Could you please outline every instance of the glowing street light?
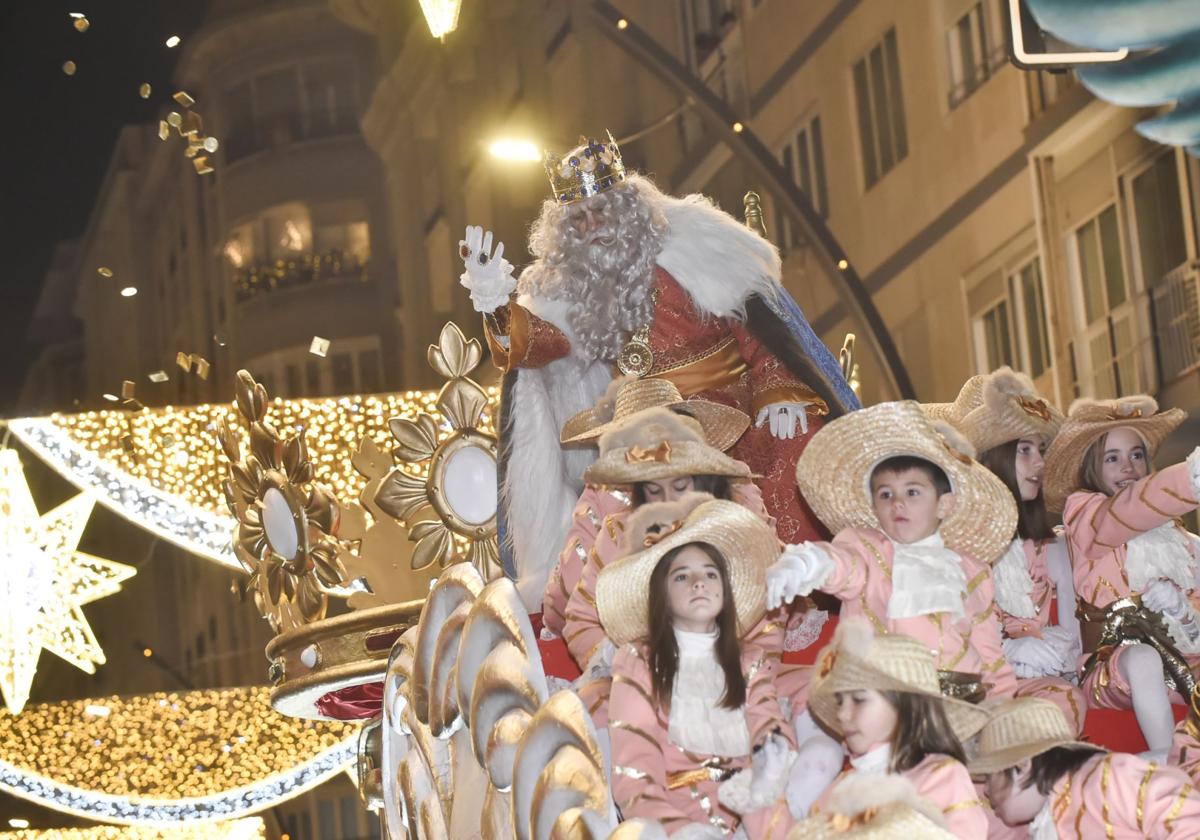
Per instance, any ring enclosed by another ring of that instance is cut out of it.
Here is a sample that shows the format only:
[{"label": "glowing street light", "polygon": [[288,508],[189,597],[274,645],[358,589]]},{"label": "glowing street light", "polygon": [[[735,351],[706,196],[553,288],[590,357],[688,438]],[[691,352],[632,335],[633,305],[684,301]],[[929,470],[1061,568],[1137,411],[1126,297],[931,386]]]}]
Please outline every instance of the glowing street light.
[{"label": "glowing street light", "polygon": [[542,160],[542,155],[537,145],[530,140],[524,139],[501,138],[494,141],[490,146],[489,151],[493,156],[503,160],[526,162],[538,162]]},{"label": "glowing street light", "polygon": [[461,0],[420,0],[420,5],[432,35],[436,38],[440,39],[456,29],[461,7]]}]

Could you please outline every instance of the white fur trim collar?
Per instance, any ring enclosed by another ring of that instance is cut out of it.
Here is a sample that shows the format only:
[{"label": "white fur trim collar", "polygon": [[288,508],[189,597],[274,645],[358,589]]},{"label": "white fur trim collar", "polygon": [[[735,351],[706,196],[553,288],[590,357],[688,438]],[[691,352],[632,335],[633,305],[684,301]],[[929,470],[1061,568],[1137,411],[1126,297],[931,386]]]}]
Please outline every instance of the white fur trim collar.
[{"label": "white fur trim collar", "polygon": [[777,247],[714,205],[705,196],[693,194],[679,199],[669,199],[664,208],[670,229],[657,261],[688,293],[702,313],[717,317],[744,318],[746,300],[755,293],[773,300],[780,290],[781,262]]},{"label": "white fur trim collar", "polygon": [[1037,616],[1037,610],[1032,598],[1034,582],[1030,574],[1022,540],[1014,539],[1004,554],[993,564],[992,575],[995,587],[995,601],[999,608],[1007,614],[1015,617],[1029,619]]}]

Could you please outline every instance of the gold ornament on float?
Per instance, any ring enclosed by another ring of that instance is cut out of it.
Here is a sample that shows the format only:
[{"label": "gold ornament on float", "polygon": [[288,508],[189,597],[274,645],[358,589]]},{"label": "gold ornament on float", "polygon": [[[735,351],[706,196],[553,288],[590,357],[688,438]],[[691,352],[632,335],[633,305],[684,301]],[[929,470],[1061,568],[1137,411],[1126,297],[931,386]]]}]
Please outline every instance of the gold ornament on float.
[{"label": "gold ornament on float", "polygon": [[496,468],[497,439],[482,428],[488,404],[488,393],[468,376],[482,359],[482,349],[477,339],[468,340],[454,322],[443,326],[438,343],[428,348],[429,365],[448,380],[437,395],[436,407],[450,428],[450,434],[443,438],[436,418],[424,411],[414,420],[396,417],[389,418],[389,427],[397,443],[392,455],[408,467],[395,467],[379,484],[369,502],[406,525],[414,546],[411,565],[417,571],[437,563],[443,567],[455,560],[466,560],[476,567],[486,581],[501,575],[496,528],[497,493]]},{"label": "gold ornament on float", "polygon": [[339,557],[340,547],[336,538],[340,522],[339,504],[332,494],[313,480],[313,471],[302,429],[285,438],[267,421],[267,391],[244,369],[237,373],[236,405],[250,427],[250,452],[243,461],[239,438],[224,417],[218,427],[218,440],[229,462],[229,478],[222,483],[227,503],[238,523],[234,534],[234,552],[251,576],[246,588],[252,590],[258,610],[277,632],[324,618],[328,594],[347,595],[347,572]]}]

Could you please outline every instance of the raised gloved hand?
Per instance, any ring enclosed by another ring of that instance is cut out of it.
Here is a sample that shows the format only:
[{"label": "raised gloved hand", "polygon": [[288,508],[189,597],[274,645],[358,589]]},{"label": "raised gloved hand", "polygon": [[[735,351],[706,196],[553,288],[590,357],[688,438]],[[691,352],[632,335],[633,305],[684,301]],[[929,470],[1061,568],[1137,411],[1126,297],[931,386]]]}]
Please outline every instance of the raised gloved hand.
[{"label": "raised gloved hand", "polygon": [[1160,578],[1153,581],[1147,586],[1141,596],[1143,605],[1149,609],[1172,617],[1180,620],[1191,619],[1190,605],[1186,596],[1180,588],[1172,581]]},{"label": "raised gloved hand", "polygon": [[476,311],[487,314],[506,304],[516,287],[516,279],[512,276],[513,266],[503,258],[504,244],[499,242],[492,254],[493,235],[491,231],[485,232],[481,226],[467,226],[464,238],[459,244],[460,254],[466,269],[460,278],[460,284],[467,288]]},{"label": "raised gloved hand", "polygon": [[750,767],[743,769],[721,784],[718,789],[718,796],[722,804],[739,814],[746,814],[774,803],[782,798],[792,766],[797,755],[780,733],[772,733],[753,751]]},{"label": "raised gloved hand", "polygon": [[1073,663],[1067,662],[1061,652],[1052,644],[1044,639],[1030,636],[1026,637],[1004,639],[1002,643],[1004,652],[1018,678],[1026,678],[1060,674],[1070,670]]},{"label": "raised gloved hand", "polygon": [[770,430],[773,436],[778,439],[791,439],[796,437],[796,427],[799,426],[799,435],[807,434],[808,428],[807,407],[811,404],[807,402],[780,402],[770,404],[759,411],[756,417],[755,426],[760,427],[769,421]]},{"label": "raised gloved hand", "polygon": [[807,595],[824,581],[833,567],[832,562],[821,549],[807,543],[786,546],[781,556],[767,571],[767,605],[769,610],[774,610],[784,603],[789,603],[799,595]]}]

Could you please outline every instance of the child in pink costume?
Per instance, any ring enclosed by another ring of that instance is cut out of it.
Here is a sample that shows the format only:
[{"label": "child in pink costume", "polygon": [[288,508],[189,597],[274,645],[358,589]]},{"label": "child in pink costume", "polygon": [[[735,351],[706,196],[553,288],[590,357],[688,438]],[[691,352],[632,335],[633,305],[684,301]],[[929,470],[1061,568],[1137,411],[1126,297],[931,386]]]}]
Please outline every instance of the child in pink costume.
[{"label": "child in pink costume", "polygon": [[[1079,623],[1074,614],[1075,596],[1065,538],[1058,538],[1049,524],[1042,491],[1045,453],[1063,421],[1062,413],[1039,397],[1028,377],[1005,366],[988,375],[973,376],[964,385],[954,403],[922,406],[929,416],[949,422],[964,435],[978,453],[977,460],[993,472],[1011,492],[1018,509],[1018,523],[1012,542],[992,566],[997,611],[1002,622],[1005,654],[1018,678],[1017,696],[1038,696],[1056,703],[1079,735],[1083,730],[1088,703],[1073,680],[1081,648]],[[1050,616],[1055,598],[1058,604],[1056,621]]]},{"label": "child in pink costume", "polygon": [[1160,766],[1129,754],[1112,753],[1073,739],[1072,730],[1055,704],[1036,698],[1017,698],[990,708],[991,718],[980,734],[975,757],[969,764],[972,774],[986,776],[985,792],[997,816],[1007,825],[1026,830],[1032,840],[1067,838],[1155,838],[1161,840],[1192,840],[1200,836],[1200,797],[1183,772],[1173,767]]},{"label": "child in pink costume", "polygon": [[[706,443],[723,452],[734,444],[749,425],[750,418],[735,408],[700,399],[684,400],[675,386],[665,379],[639,379],[623,377],[614,380],[596,406],[573,417],[564,425],[561,438],[564,445],[594,444],[600,437],[638,412],[648,408],[661,407],[694,419],[701,425]],[[543,597],[543,635],[549,638],[560,636],[564,633],[568,602],[578,582],[604,522],[610,516],[629,513],[633,496],[628,487],[620,486],[605,487],[589,483],[585,486],[574,509],[571,526],[557,564],[550,574]]]},{"label": "child in pink costume", "polygon": [[754,646],[743,646],[738,639],[762,620],[765,570],[779,552],[774,532],[761,518],[737,504],[701,494],[689,494],[674,502],[645,505],[628,522],[629,546],[639,550],[614,560],[599,575],[596,598],[601,618],[619,649],[613,661],[611,734],[613,798],[624,818],[656,819],[674,840],[715,840],[733,835],[781,840],[793,822],[783,794],[795,752],[774,688],[774,663]]},{"label": "child in pink costume", "polygon": [[866,617],[854,616],[840,621],[833,642],[820,655],[810,698],[811,711],[825,726],[841,736],[849,752],[851,767],[820,795],[812,809],[813,816],[823,813],[842,785],[861,778],[899,774],[911,782],[917,794],[935,806],[950,833],[965,840],[983,840],[988,834],[987,816],[966,768],[962,741],[976,733],[988,717],[979,707],[941,695],[937,666],[928,648],[913,638],[897,634],[876,635]]},{"label": "child in pink costume", "polygon": [[[1195,509],[1200,481],[1200,454],[1193,452],[1185,462],[1151,473],[1150,463],[1158,446],[1187,416],[1177,409],[1159,413],[1154,399],[1143,396],[1103,402],[1077,399],[1046,457],[1046,502],[1051,509],[1062,509],[1083,631],[1082,688],[1091,707],[1133,709],[1149,748],[1147,757],[1162,761],[1170,747],[1174,722],[1170,702],[1183,703],[1185,699],[1165,685],[1174,667],[1186,670],[1200,655],[1200,621],[1188,597],[1195,588],[1200,555],[1195,539],[1174,522],[1174,518]],[[1100,645],[1100,633],[1110,609],[1138,611],[1159,627],[1155,637],[1181,655],[1168,662],[1137,633]]]},{"label": "child in pink costume", "polygon": [[994,475],[971,459],[971,446],[946,424],[933,425],[915,401],[878,404],[832,421],[816,433],[797,466],[797,479],[815,512],[836,535],[832,543],[805,543],[788,547],[768,574],[768,608],[820,588],[842,600],[842,617],[865,616],[878,631],[913,636],[935,654],[945,690],[953,696],[978,700],[983,696],[1012,696],[1018,682],[1003,654],[1000,623],[995,613],[989,562],[1005,550],[1016,527],[1017,515],[1011,494]]}]

